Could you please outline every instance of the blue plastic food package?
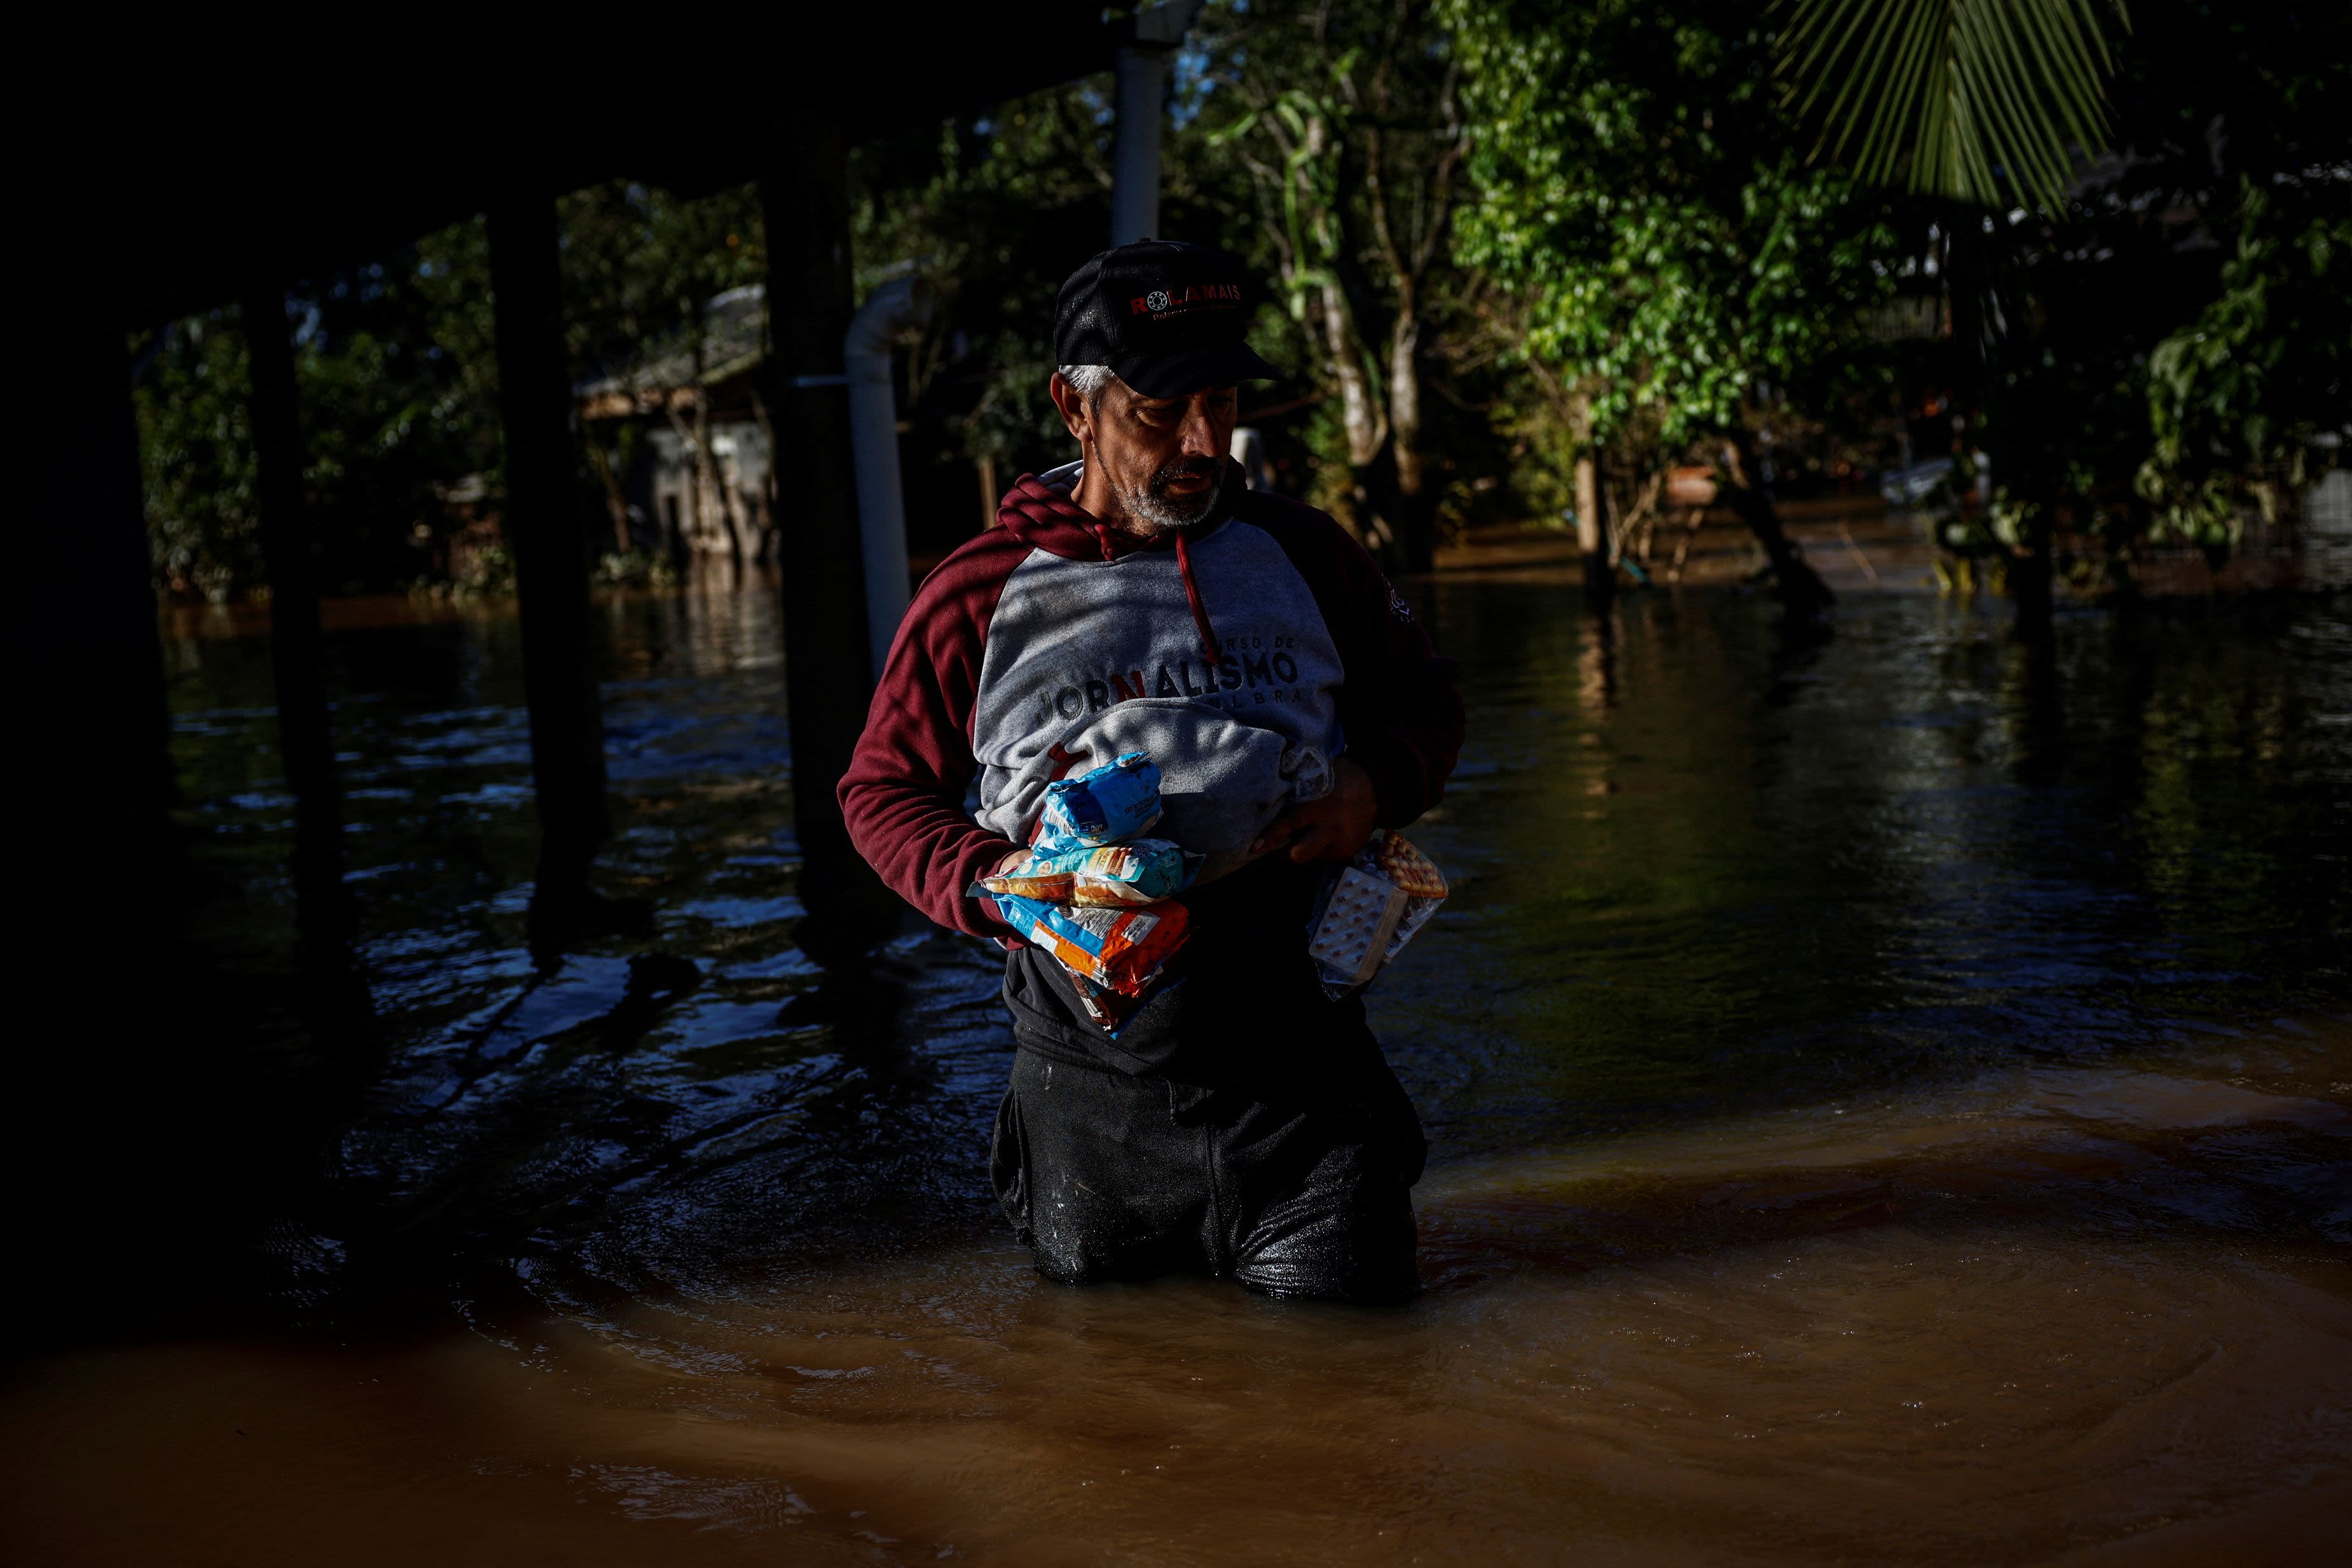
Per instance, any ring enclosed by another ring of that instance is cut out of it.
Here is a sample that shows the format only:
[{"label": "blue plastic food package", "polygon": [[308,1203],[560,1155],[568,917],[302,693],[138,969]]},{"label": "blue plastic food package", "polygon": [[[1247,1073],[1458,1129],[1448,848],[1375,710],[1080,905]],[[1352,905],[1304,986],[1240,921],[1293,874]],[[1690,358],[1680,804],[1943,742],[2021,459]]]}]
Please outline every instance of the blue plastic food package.
[{"label": "blue plastic food package", "polygon": [[1160,793],[1160,773],[1147,752],[1134,751],[1076,777],[1058,780],[1048,784],[1034,848],[1042,854],[1059,854],[1076,849],[1098,847],[1145,834],[1159,821],[1162,809]]},{"label": "blue plastic food package", "polygon": [[1091,907],[1147,905],[1165,900],[1186,889],[1202,857],[1189,856],[1170,840],[1145,838],[1129,842],[1050,855],[1032,854],[1028,860],[1011,870],[981,879],[981,888],[992,894],[1013,894],[1045,902]]}]

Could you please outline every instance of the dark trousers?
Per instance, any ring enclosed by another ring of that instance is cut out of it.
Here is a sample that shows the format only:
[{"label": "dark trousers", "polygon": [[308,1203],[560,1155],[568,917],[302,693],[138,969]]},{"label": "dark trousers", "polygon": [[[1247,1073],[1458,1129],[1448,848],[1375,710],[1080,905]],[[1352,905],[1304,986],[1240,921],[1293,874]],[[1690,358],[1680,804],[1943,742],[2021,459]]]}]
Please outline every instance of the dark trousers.
[{"label": "dark trousers", "polygon": [[1190,1273],[1220,1276],[1268,1294],[1370,1302],[1406,1300],[1417,1290],[1414,1224],[1409,1194],[1419,1162],[1418,1131],[1381,1126],[1361,1108],[1285,1105],[1067,1062],[1024,1050],[1018,1054],[996,1125],[992,1173],[999,1198],[1046,1277],[1066,1285]]},{"label": "dark trousers", "polygon": [[1328,1000],[1306,960],[1302,879],[1265,875],[1224,891],[1224,908],[1197,906],[1181,978],[1155,994],[1113,1038],[1086,1018],[1057,964],[1031,948],[1009,956],[1004,992],[1019,1049],[996,1124],[992,1174],[1001,1203],[1047,1278],[1071,1284],[1185,1273],[1226,1277],[1265,1293],[1360,1301],[1401,1300],[1417,1290],[1411,1193],[1427,1151],[1417,1117],[1365,1023],[1360,996]]}]

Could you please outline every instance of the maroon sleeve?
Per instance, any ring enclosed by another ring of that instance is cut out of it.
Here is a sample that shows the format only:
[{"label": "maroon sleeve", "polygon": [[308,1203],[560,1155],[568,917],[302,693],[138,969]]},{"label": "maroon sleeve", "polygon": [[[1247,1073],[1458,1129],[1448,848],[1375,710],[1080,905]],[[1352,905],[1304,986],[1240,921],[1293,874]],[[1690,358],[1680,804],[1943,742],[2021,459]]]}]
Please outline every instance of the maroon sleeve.
[{"label": "maroon sleeve", "polygon": [[973,880],[1015,847],[978,826],[964,810],[966,793],[976,771],[970,733],[987,629],[1006,579],[1029,552],[1026,543],[997,528],[961,546],[924,580],[894,639],[866,725],[838,793],[851,840],[886,884],[941,926],[1001,938],[1006,930],[966,893]]},{"label": "maroon sleeve", "polygon": [[1347,755],[1371,774],[1377,796],[1379,826],[1402,828],[1437,804],[1456,762],[1464,734],[1464,710],[1454,661],[1435,655],[1428,635],[1364,549],[1328,515],[1297,503],[1254,491],[1236,512],[1273,534],[1312,590],[1343,662],[1344,680],[1339,709]]}]

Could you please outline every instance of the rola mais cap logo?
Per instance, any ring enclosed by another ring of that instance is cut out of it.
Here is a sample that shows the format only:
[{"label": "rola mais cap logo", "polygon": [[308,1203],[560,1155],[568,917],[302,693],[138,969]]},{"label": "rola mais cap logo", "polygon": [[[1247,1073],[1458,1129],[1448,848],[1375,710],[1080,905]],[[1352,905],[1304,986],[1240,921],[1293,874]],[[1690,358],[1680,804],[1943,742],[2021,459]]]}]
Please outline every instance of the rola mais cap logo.
[{"label": "rola mais cap logo", "polygon": [[1129,299],[1130,314],[1150,314],[1156,318],[1171,312],[1187,313],[1195,307],[1226,310],[1240,306],[1243,291],[1240,284],[1210,282],[1152,290]]}]

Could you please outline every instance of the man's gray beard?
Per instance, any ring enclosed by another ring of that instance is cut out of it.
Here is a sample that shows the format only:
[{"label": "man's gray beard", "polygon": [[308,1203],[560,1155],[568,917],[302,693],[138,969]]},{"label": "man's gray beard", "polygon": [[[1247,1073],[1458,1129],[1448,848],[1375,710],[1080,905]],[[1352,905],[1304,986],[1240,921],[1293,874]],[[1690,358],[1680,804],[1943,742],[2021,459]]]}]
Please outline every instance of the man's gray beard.
[{"label": "man's gray beard", "polygon": [[1114,486],[1114,490],[1129,517],[1147,532],[1157,533],[1175,531],[1203,521],[1214,508],[1221,488],[1213,483],[1189,500],[1181,500],[1154,492],[1148,482],[1146,486],[1132,491]]}]

